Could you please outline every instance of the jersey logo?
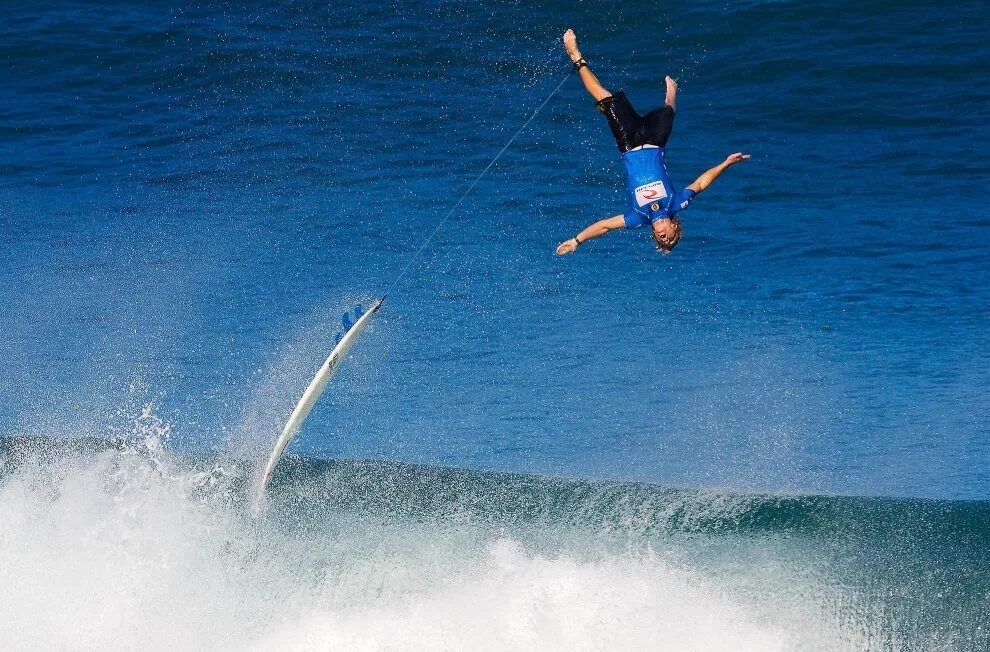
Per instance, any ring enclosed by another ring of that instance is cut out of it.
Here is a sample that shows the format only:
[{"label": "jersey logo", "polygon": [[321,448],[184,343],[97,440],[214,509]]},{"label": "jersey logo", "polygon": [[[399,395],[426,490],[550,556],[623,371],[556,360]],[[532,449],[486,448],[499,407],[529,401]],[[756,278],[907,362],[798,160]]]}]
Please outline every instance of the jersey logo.
[{"label": "jersey logo", "polygon": [[650,206],[651,211],[655,211],[653,212],[659,211],[660,207],[660,203],[655,203]]},{"label": "jersey logo", "polygon": [[635,189],[635,196],[638,206],[642,207],[658,199],[665,199],[668,195],[666,189],[661,181],[658,181],[640,186]]}]

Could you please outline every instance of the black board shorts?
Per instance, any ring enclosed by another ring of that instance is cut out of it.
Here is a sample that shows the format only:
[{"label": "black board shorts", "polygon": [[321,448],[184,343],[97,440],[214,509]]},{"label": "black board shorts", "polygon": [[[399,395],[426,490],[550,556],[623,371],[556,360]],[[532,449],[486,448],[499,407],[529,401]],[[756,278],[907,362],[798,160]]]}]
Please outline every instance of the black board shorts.
[{"label": "black board shorts", "polygon": [[651,111],[644,116],[639,116],[623,92],[619,91],[597,102],[596,107],[605,114],[618,147],[621,153],[645,145],[654,145],[660,147],[665,147],[672,131],[673,121],[675,113],[673,108],[668,105]]}]

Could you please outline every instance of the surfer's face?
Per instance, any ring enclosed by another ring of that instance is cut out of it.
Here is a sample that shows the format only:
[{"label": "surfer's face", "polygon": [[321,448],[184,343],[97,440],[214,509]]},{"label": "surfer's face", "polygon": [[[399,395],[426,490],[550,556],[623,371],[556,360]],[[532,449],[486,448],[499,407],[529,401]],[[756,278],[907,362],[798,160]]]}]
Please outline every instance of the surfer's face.
[{"label": "surfer's face", "polygon": [[667,254],[674,248],[681,238],[681,226],[677,220],[670,218],[665,218],[652,223],[652,234],[658,248],[662,253]]}]

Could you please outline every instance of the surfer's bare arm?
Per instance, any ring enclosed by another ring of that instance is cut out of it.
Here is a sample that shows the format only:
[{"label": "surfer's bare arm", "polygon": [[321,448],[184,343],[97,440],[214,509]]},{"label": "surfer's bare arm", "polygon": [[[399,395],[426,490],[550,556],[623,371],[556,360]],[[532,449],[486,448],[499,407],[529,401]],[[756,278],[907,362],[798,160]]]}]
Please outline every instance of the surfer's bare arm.
[{"label": "surfer's bare arm", "polygon": [[556,250],[557,255],[561,255],[572,253],[582,244],[588,240],[598,237],[605,234],[610,231],[625,228],[625,223],[623,215],[619,214],[608,218],[597,221],[583,230],[574,237],[559,244]]},{"label": "surfer's bare arm", "polygon": [[751,155],[740,153],[735,153],[730,155],[720,164],[708,170],[698,177],[695,182],[687,187],[696,193],[700,193],[707,189],[721,173],[729,167],[738,163],[749,159]]}]

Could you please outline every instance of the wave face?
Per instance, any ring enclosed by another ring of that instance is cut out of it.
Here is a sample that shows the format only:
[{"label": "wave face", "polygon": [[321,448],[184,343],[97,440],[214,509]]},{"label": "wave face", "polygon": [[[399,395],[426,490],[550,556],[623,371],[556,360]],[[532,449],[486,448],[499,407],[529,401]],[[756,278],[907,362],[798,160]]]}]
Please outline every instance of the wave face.
[{"label": "wave face", "polygon": [[249,516],[252,465],[232,460],[182,457],[167,452],[154,435],[135,443],[5,438],[0,486],[0,584],[0,638],[18,649],[180,649],[531,650],[615,649],[798,650],[985,649],[989,641],[986,618],[990,573],[990,504],[827,497],[784,497],[664,488],[646,484],[600,483],[366,461],[315,462],[292,458],[277,473],[268,510],[258,520]]}]

